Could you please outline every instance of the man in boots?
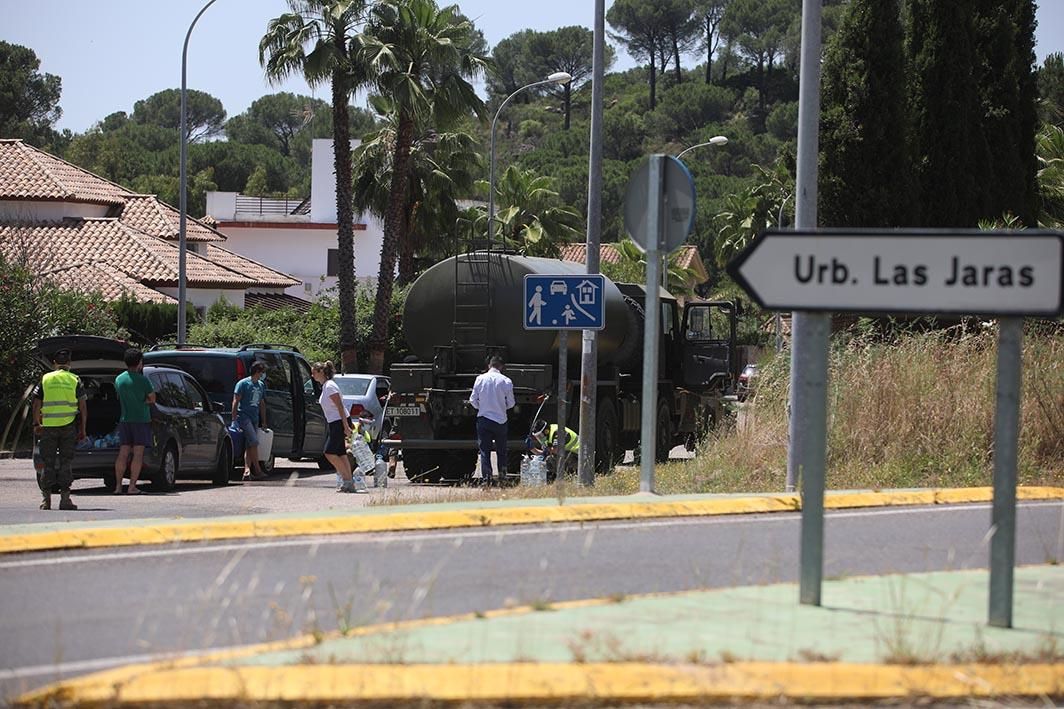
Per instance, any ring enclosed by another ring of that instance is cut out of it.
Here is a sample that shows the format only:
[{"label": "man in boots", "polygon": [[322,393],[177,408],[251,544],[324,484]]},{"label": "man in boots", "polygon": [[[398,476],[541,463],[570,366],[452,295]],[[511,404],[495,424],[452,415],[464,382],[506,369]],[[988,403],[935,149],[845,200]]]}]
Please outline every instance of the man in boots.
[{"label": "man in boots", "polygon": [[51,510],[51,496],[54,488],[58,487],[61,496],[60,510],[77,510],[70,498],[70,489],[73,478],[71,466],[73,461],[76,442],[86,437],[86,396],[80,379],[69,370],[70,360],[70,350],[59,350],[52,355],[53,371],[44,375],[34,391],[33,408],[34,433],[38,436],[38,444],[44,467],[39,483],[42,494],[41,510]]}]

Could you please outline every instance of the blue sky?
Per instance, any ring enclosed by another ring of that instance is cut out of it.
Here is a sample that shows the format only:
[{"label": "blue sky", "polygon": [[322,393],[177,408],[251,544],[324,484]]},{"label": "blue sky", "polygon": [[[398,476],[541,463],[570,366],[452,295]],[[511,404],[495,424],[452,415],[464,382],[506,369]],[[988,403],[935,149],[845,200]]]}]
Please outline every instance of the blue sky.
[{"label": "blue sky", "polygon": [[[207,0],[0,0],[0,39],[32,48],[41,60],[41,70],[59,75],[63,81],[61,127],[81,132],[114,110],[131,111],[134,102],[163,89],[180,87],[181,48],[189,24]],[[189,45],[188,86],[219,97],[230,116],[243,112],[254,99],[273,91],[287,90],[329,99],[327,86],[311,90],[299,79],[274,87],[265,81],[257,59],[257,44],[269,20],[287,9],[284,0],[217,0],[197,23]],[[491,45],[521,29],[549,30],[566,25],[592,26],[594,0],[540,0],[530,3],[507,0],[457,0],[464,13],[475,20]],[[1037,50],[1039,63],[1048,53],[1064,51],[1064,0],[1039,0]],[[616,68],[634,67],[634,62],[619,49]],[[689,58],[690,67],[698,60]]]}]

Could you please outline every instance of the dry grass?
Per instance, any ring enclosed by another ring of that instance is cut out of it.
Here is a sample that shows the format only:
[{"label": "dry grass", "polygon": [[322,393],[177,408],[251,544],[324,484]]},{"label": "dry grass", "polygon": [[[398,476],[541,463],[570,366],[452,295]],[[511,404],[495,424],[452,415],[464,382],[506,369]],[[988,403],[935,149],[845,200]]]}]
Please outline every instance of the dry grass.
[{"label": "dry grass", "polygon": [[[830,359],[829,388],[828,489],[991,486],[996,368],[995,331],[961,335],[948,331],[905,335],[889,342],[857,336],[834,344]],[[705,492],[760,492],[781,490],[785,479],[788,431],[789,354],[764,362],[754,404],[744,408],[741,424],[711,435],[693,460],[657,466],[656,479],[660,493]],[[1028,332],[1024,341],[1022,419],[1018,472],[1020,485],[1064,485],[1064,336]],[[618,473],[597,483],[596,489],[620,494],[638,489],[639,469],[619,469]]]}]

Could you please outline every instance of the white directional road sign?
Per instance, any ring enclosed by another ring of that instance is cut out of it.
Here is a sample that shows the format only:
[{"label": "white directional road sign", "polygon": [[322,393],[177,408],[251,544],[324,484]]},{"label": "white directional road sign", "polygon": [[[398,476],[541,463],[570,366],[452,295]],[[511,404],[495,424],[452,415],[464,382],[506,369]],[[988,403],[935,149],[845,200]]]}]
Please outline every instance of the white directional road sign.
[{"label": "white directional road sign", "polygon": [[530,330],[596,330],[604,328],[604,295],[605,279],[601,274],[561,275],[536,275],[526,274],[524,278],[524,328]]},{"label": "white directional road sign", "polygon": [[1061,315],[1064,304],[1064,233],[1047,231],[912,230],[829,230],[769,231],[758,236],[727,268],[729,275],[765,309],[849,312],[924,313],[1054,317]]}]

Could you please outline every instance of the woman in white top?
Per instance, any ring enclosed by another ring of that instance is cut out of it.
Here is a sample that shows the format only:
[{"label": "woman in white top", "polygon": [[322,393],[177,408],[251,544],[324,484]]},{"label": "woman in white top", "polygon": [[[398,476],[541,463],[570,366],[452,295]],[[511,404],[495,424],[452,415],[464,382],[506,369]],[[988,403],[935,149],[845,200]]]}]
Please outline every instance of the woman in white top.
[{"label": "woman in white top", "polygon": [[312,376],[322,387],[319,403],[322,407],[328,428],[324,451],[325,458],[332,464],[343,481],[337,492],[365,492],[365,488],[356,491],[352,478],[352,470],[347,455],[347,439],[351,432],[351,428],[340,390],[333,378],[335,371],[331,361],[316,362],[311,369]]}]

